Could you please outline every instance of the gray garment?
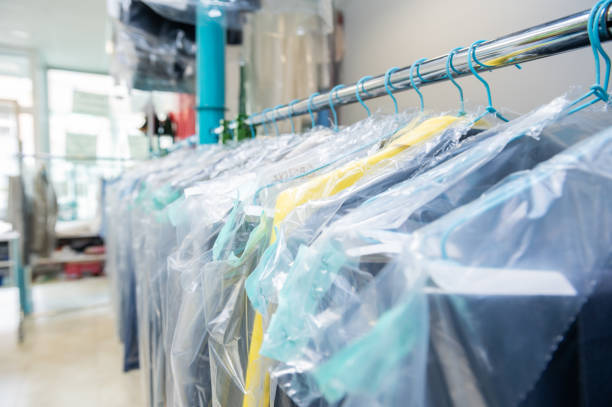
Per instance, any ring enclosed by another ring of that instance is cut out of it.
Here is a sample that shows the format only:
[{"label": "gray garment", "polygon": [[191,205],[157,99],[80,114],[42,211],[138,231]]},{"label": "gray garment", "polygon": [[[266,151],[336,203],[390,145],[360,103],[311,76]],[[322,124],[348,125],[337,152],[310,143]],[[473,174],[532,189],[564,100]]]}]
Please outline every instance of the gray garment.
[{"label": "gray garment", "polygon": [[58,214],[58,208],[56,195],[50,180],[45,166],[41,165],[38,169],[34,178],[32,188],[31,246],[31,252],[47,258],[54,250],[56,241],[55,226]]}]

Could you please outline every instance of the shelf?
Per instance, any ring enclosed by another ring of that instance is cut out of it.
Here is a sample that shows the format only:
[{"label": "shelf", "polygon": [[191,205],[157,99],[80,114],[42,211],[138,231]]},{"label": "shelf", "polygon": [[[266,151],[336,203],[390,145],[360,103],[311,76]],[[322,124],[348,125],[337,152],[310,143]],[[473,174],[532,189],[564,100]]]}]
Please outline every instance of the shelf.
[{"label": "shelf", "polygon": [[63,256],[59,256],[48,258],[40,258],[35,260],[32,265],[33,267],[48,266],[76,263],[87,262],[102,262],[106,260],[106,256],[103,254],[98,255],[79,255]]}]

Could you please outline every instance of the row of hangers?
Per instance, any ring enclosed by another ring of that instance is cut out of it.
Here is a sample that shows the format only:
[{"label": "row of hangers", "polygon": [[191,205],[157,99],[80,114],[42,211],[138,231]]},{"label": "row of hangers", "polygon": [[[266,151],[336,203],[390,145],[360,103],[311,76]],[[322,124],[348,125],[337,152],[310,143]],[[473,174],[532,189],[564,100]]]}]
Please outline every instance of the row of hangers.
[{"label": "row of hangers", "polygon": [[[594,5],[589,14],[587,26],[587,31],[595,62],[595,83],[590,87],[590,91],[572,103],[567,114],[572,114],[600,101],[609,102],[608,90],[611,64],[610,58],[602,47],[599,33],[601,23],[606,30],[605,17],[612,0],[600,0]],[[468,68],[475,78],[483,84],[487,98],[487,105],[484,112],[473,120],[472,125],[488,115],[493,115],[503,122],[509,121],[493,106],[490,85],[478,72],[474,62],[482,69],[490,69],[495,67],[477,60],[476,53],[476,48],[487,41],[479,40],[471,44],[467,50]],[[301,100],[296,99],[285,105],[278,105],[254,114],[248,117],[251,137],[255,138],[256,132],[251,119],[261,115],[264,119],[263,126],[265,135],[269,135],[267,123],[269,114],[273,114],[272,119],[275,135],[279,135],[277,118],[274,112],[281,108],[288,107],[291,113],[289,117],[292,133],[296,133],[292,107]],[[453,65],[453,56],[460,51],[464,51],[465,47],[456,47],[449,52],[446,58],[446,76],[457,89],[459,94],[460,106],[457,115],[462,117],[466,114],[463,90],[451,72],[460,73]],[[419,73],[419,68],[426,58],[420,58],[410,66],[409,76],[411,86],[418,95],[420,104],[420,112],[424,111],[424,97],[414,80],[415,73],[421,83],[429,82]],[[392,92],[399,90],[392,83],[391,76],[400,68],[392,67],[385,72],[384,79],[385,91],[393,102],[395,115],[399,112],[398,102]],[[333,119],[332,126],[335,132],[339,130],[337,114],[334,101],[337,91],[345,87],[342,83],[330,89],[328,103]],[[368,95],[363,85],[366,80],[374,79],[371,75],[367,75],[356,81],[356,98],[370,117],[372,112],[362,99],[362,93]],[[308,112],[310,116],[312,128],[316,126],[312,103],[314,97],[319,96],[320,92],[315,92],[308,97]],[[604,60],[606,67],[604,78],[602,83],[600,57]],[[520,65],[516,64],[517,69],[522,69]]]}]

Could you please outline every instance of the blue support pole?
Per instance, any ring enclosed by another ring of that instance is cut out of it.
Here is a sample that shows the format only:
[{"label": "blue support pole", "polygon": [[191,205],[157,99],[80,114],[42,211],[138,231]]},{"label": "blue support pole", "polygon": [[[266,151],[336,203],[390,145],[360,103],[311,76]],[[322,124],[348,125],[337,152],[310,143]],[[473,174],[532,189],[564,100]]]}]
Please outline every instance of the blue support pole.
[{"label": "blue support pole", "polygon": [[28,315],[32,312],[31,291],[29,277],[24,266],[21,261],[20,238],[22,237],[18,237],[8,241],[10,252],[11,252],[10,257],[12,260],[15,282],[18,288],[19,296],[20,308],[24,315]]},{"label": "blue support pole", "polygon": [[211,144],[217,142],[217,137],[213,131],[224,117],[225,102],[225,13],[223,9],[200,4],[197,9],[196,40],[197,44],[197,115],[199,144]]}]

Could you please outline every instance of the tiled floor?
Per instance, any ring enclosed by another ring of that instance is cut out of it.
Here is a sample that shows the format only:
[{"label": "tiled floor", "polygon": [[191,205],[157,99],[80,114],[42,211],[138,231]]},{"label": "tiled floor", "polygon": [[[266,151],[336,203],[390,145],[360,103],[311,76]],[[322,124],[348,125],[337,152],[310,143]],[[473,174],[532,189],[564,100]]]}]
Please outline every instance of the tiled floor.
[{"label": "tiled floor", "polygon": [[23,407],[89,406],[94,407],[138,407],[143,405],[142,390],[139,371],[124,374],[121,370],[122,358],[122,348],[118,340],[113,310],[110,304],[107,278],[93,278],[82,280],[42,284],[35,287],[33,293],[35,314],[27,320],[25,327],[25,342],[19,345],[17,339],[17,324],[16,293],[14,289],[0,288],[0,406]]}]

